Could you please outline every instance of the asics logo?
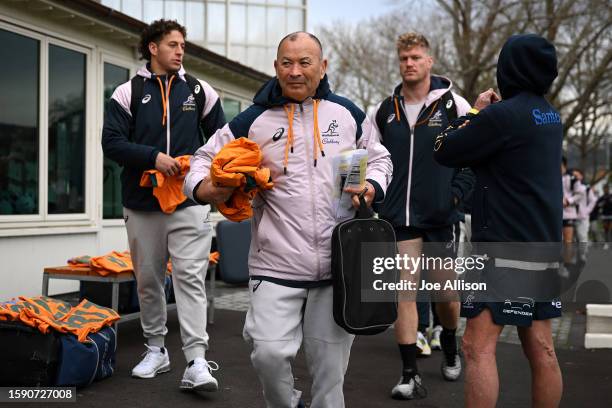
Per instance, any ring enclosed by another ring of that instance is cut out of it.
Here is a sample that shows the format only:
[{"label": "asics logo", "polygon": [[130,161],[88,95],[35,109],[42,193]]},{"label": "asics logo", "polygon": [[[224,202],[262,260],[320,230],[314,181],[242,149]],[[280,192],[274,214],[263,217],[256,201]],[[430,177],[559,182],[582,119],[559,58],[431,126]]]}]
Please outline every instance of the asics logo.
[{"label": "asics logo", "polygon": [[278,128],[274,135],[272,137],[273,141],[277,141],[283,136],[285,129],[281,127],[282,128]]},{"label": "asics logo", "polygon": [[145,104],[149,102],[151,98],[151,95],[150,94],[146,94],[142,99],[142,104]]}]

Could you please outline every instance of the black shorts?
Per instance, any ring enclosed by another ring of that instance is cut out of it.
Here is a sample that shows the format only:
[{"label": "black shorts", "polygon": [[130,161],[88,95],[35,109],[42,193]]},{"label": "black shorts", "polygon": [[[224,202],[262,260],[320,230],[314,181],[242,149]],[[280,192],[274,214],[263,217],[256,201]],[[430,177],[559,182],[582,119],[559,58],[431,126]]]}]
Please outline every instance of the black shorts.
[{"label": "black shorts", "polygon": [[571,227],[575,225],[576,220],[572,219],[563,219],[563,227]]},{"label": "black shorts", "polygon": [[457,250],[457,235],[458,229],[453,226],[448,226],[437,228],[432,228],[426,229],[409,226],[394,226],[397,242],[421,238],[425,244],[424,252],[428,252],[430,256],[448,256],[452,257],[456,256]]},{"label": "black shorts", "polygon": [[469,299],[461,303],[461,317],[465,317],[468,319],[478,316],[487,307],[491,312],[494,323],[498,325],[510,325],[522,327],[527,327],[531,326],[533,320],[546,320],[562,316],[562,308],[561,301],[543,302],[537,302],[533,305],[529,305],[519,302],[508,302],[504,303],[498,302],[470,302]]},{"label": "black shorts", "polygon": [[562,308],[560,299],[561,293],[561,283],[559,279],[558,266],[552,265],[542,266],[537,263],[518,260],[495,259],[491,258],[485,262],[485,267],[481,270],[468,271],[464,277],[468,282],[483,284],[483,290],[467,290],[462,292],[461,316],[469,319],[478,316],[484,308],[488,308],[491,312],[493,320],[497,325],[511,325],[525,327],[531,326],[533,320],[546,320],[561,316]]}]

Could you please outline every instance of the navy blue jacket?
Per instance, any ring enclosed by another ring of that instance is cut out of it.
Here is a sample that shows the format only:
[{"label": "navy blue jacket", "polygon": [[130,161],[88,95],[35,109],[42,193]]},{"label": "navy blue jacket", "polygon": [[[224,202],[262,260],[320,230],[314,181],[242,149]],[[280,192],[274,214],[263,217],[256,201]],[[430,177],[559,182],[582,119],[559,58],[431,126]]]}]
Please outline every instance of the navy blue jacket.
[{"label": "navy blue jacket", "polygon": [[[498,86],[501,92],[502,101],[488,106],[476,115],[470,115],[459,118],[437,138],[434,156],[439,163],[450,167],[469,166],[476,174],[476,184],[472,201],[472,241],[477,242],[557,242],[561,241],[562,215],[562,190],[560,169],[563,131],[559,114],[543,96],[557,75],[555,49],[549,42],[535,35],[519,35],[510,37],[500,53],[497,68]],[[467,126],[457,129],[467,119],[471,120]]]},{"label": "navy blue jacket", "polygon": [[[205,92],[205,104],[203,116],[199,117],[194,97],[190,88],[184,78],[185,72],[182,67],[175,75],[170,87],[169,120],[166,125],[162,124],[163,111],[162,94],[157,78],[146,66],[139,69],[137,74],[145,79],[143,93],[131,136],[129,127],[132,123],[130,108],[132,90],[130,81],[121,85],[115,90],[107,107],[102,135],[102,145],[105,156],[124,167],[121,174],[122,190],[122,203],[124,207],[135,210],[148,211],[161,211],[158,201],[152,194],[153,188],[139,186],[143,171],[155,168],[155,161],[158,153],[163,152],[172,157],[191,155],[203,144],[200,127],[207,139],[226,123],[219,96],[208,83],[200,80],[201,92]],[[178,207],[178,209],[197,204],[189,199]],[[169,78],[160,77],[165,92]]]},{"label": "navy blue jacket", "polygon": [[[469,194],[475,178],[469,169],[450,169],[435,162],[432,151],[435,138],[450,122],[442,98],[453,86],[448,79],[432,75],[430,89],[423,109],[420,113],[414,131],[411,131],[404,109],[404,104],[401,92],[401,84],[395,89],[394,94],[381,103],[375,112],[377,127],[381,135],[381,143],[390,151],[394,170],[392,180],[386,192],[384,203],[377,208],[380,217],[390,222],[394,227],[411,226],[422,228],[437,228],[452,225],[461,219],[461,214],[456,210],[455,199],[460,201]],[[461,97],[453,92],[451,102],[451,109],[456,109],[458,115],[464,115],[470,108],[469,104]]]}]

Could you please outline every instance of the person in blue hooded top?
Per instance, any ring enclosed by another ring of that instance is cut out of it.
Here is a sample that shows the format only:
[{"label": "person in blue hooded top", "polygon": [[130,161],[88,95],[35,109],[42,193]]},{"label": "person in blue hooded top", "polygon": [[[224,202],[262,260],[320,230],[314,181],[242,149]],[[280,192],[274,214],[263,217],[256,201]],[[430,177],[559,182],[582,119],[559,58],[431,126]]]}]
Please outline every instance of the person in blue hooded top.
[{"label": "person in blue hooded top", "polygon": [[[555,276],[559,252],[545,250],[546,244],[554,248],[561,240],[562,218],[562,189],[559,167],[561,162],[563,130],[559,113],[544,97],[557,75],[557,61],[555,47],[544,38],[531,34],[511,36],[501,50],[497,65],[497,82],[501,98],[491,89],[480,94],[468,115],[459,118],[437,137],[434,146],[434,157],[440,164],[451,167],[470,167],[477,178],[473,194],[472,227],[472,241],[505,250],[505,255],[494,254],[486,264],[493,270],[496,282],[506,275],[518,279],[527,272],[539,278],[534,288],[536,295],[521,298],[522,302],[515,298],[478,300],[478,296],[469,298],[462,303],[461,315],[468,318],[462,345],[466,362],[465,387],[465,402],[467,407],[494,407],[498,398],[499,384],[495,355],[497,340],[505,324],[516,325],[524,352],[529,361],[532,375],[532,405],[539,407],[557,407],[562,396],[562,379],[551,333],[551,319],[561,315],[561,303],[555,299],[536,299],[537,294],[555,285],[547,278]],[[506,249],[517,245],[523,249],[519,252]]]}]

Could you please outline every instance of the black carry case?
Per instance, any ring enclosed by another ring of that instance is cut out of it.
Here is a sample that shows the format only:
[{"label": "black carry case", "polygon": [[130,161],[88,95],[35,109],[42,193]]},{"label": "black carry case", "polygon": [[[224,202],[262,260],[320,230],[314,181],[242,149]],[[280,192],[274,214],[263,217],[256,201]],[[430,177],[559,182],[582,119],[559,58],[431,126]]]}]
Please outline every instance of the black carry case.
[{"label": "black carry case", "polygon": [[[107,282],[81,281],[79,295],[81,300],[86,299],[95,304],[108,308],[112,308],[112,282]],[[135,281],[123,282],[119,284],[119,302],[118,313],[123,314],[138,312],[139,308],[136,285]]]},{"label": "black carry case", "polygon": [[60,338],[53,333],[43,334],[36,329],[19,322],[0,321],[0,386],[50,386],[55,385],[61,348]]},{"label": "black carry case", "polygon": [[[372,335],[377,334],[385,330],[394,323],[397,317],[397,293],[389,292],[383,294],[383,301],[371,301],[362,297],[366,293],[373,293],[373,282],[382,277],[374,274],[372,268],[374,257],[396,258],[397,250],[395,233],[391,224],[383,220],[374,218],[371,210],[367,208],[365,201],[360,195],[360,207],[356,217],[338,224],[334,229],[332,237],[333,314],[336,323],[351,334],[362,335]],[[394,269],[385,272],[385,281],[398,281],[398,271]]]},{"label": "black carry case", "polygon": [[[112,282],[101,282],[81,281],[79,295],[81,300],[86,299],[95,304],[112,309]],[[119,296],[118,313],[123,314],[138,312],[140,309],[136,281],[124,282],[119,284]],[[164,290],[167,304],[175,303],[175,297],[171,275],[165,275]]]}]

